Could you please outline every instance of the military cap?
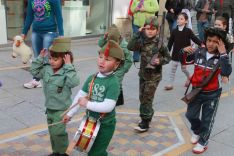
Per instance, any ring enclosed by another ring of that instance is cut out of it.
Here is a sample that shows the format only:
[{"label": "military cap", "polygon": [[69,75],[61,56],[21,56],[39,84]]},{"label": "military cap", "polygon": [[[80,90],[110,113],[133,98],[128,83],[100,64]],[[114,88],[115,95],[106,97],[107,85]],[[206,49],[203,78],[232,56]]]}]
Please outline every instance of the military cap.
[{"label": "military cap", "polygon": [[108,38],[109,40],[113,40],[117,42],[118,44],[121,36],[119,29],[116,27],[117,28],[112,27],[114,28],[109,29],[108,34]]},{"label": "military cap", "polygon": [[227,36],[227,35],[226,31],[223,30],[219,28],[213,27],[209,27],[204,30],[205,34],[204,32],[205,41],[209,35],[210,37],[215,36],[219,37],[224,43],[226,47],[228,43]]},{"label": "military cap", "polygon": [[116,42],[112,40],[108,40],[108,41],[100,51],[100,53],[105,53],[103,54],[107,57],[110,56],[116,58],[120,60],[124,60],[124,53],[122,49],[117,42]]},{"label": "military cap", "polygon": [[52,44],[49,49],[51,51],[55,52],[59,52],[63,53],[66,52],[70,52],[71,50],[71,38],[65,37],[61,37],[63,38],[55,38]]},{"label": "military cap", "polygon": [[150,27],[154,27],[158,28],[159,24],[158,25],[158,20],[156,16],[152,16],[152,17],[147,18],[144,25],[147,26],[145,25],[150,25]]}]

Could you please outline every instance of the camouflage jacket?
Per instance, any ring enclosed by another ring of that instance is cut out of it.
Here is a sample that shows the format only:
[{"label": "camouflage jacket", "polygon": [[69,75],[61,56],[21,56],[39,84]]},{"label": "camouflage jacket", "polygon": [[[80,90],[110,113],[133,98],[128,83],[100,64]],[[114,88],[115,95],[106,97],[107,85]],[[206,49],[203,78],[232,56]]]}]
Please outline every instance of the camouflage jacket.
[{"label": "camouflage jacket", "polygon": [[[139,51],[141,55],[141,60],[139,74],[140,78],[142,78],[146,80],[159,81],[161,80],[162,76],[162,65],[167,64],[168,64],[171,59],[169,52],[167,47],[163,45],[159,47],[158,45],[159,43],[159,38],[157,37],[151,38],[147,38],[143,32],[139,32],[135,34],[134,34],[130,41],[129,42],[127,48],[132,51]],[[145,68],[150,61],[152,57],[154,54],[158,54],[158,56],[160,60],[160,64],[155,67],[157,68],[153,69],[147,69]]]}]

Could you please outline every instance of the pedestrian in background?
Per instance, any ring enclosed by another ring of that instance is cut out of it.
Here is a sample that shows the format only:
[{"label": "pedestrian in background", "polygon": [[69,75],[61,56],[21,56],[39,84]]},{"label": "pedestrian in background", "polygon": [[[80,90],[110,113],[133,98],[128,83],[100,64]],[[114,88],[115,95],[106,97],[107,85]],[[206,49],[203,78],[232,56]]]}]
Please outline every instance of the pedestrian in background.
[{"label": "pedestrian in background", "polygon": [[[186,26],[188,22],[188,17],[186,13],[183,12],[179,14],[177,20],[177,25],[176,29],[173,29],[172,33],[169,39],[167,47],[169,47],[168,48],[170,52],[173,46],[172,54],[171,69],[169,80],[169,84],[165,86],[165,90],[171,90],[173,89],[173,85],[177,68],[180,63],[179,53],[182,48],[186,47],[191,45],[190,39],[191,40],[201,47],[202,42],[197,38],[191,29],[186,27]],[[185,68],[187,68],[186,65],[181,65],[181,69],[184,74],[185,74],[186,78],[185,87],[187,87],[190,81],[190,74],[188,70]]]},{"label": "pedestrian in background", "polygon": [[167,13],[166,18],[169,25],[169,29],[171,34],[172,30],[176,28],[177,24],[177,18],[178,14],[182,11],[183,8],[184,10],[185,6],[184,0],[167,0],[165,4],[165,8],[167,9]]},{"label": "pedestrian in background", "polygon": [[[25,39],[29,30],[32,24],[32,34],[31,38],[32,46],[35,59],[40,54],[41,50],[45,48],[47,50],[52,43],[53,39],[59,36],[64,36],[63,23],[61,4],[61,0],[28,0],[27,7],[27,13],[26,18],[22,32],[22,37]],[[33,76],[33,80],[23,85],[24,87],[29,89],[42,87],[42,85],[39,78]]]},{"label": "pedestrian in background", "polygon": [[[144,24],[144,28],[143,26],[138,33],[134,34],[133,38],[129,42],[128,49],[133,51],[138,50],[141,55],[141,60],[139,74],[138,72],[139,78],[139,91],[140,109],[139,107],[141,121],[139,122],[138,126],[133,129],[139,132],[145,132],[150,128],[149,125],[152,119],[154,114],[153,103],[155,93],[158,85],[162,78],[162,66],[170,62],[170,55],[167,48],[163,44],[159,42],[159,36],[158,38],[159,29],[158,20],[155,16],[147,18]],[[157,56],[153,61],[155,65],[155,69],[147,68],[147,64],[151,63],[151,60],[155,55]]]},{"label": "pedestrian in background", "polygon": [[216,17],[218,16],[222,16],[226,18],[228,22],[229,17],[230,18],[234,19],[234,8],[233,3],[234,5],[234,0],[215,0],[214,9],[216,11],[215,15]]},{"label": "pedestrian in background", "polygon": [[[77,73],[73,64],[72,65],[73,59],[71,51],[71,38],[56,38],[52,45],[49,49],[49,54],[46,49],[43,49],[38,57],[32,61],[32,64],[30,70],[33,76],[37,77],[43,80],[43,87],[45,98],[45,103],[47,119],[49,133],[50,135],[50,140],[53,153],[48,156],[65,156],[65,153],[68,146],[68,135],[66,131],[66,125],[62,123],[55,124],[62,121],[61,114],[66,110],[67,110],[72,103],[71,97],[72,93],[71,89],[79,85],[79,79]],[[44,63],[45,58],[49,56],[49,63]]]},{"label": "pedestrian in background", "polygon": [[[133,14],[133,19],[134,17],[133,24],[133,32],[134,34],[138,32],[140,27],[143,27],[145,22],[145,21],[148,17],[155,16],[155,13],[159,11],[159,5],[157,1],[158,0],[133,0],[132,4],[130,9]],[[139,62],[140,58],[140,56],[139,51],[134,51],[133,56],[133,61],[135,62]]]},{"label": "pedestrian in background", "polygon": [[119,80],[120,86],[120,93],[117,101],[116,106],[123,105],[124,103],[124,99],[123,92],[122,83],[124,76],[129,70],[132,64],[132,56],[131,52],[127,49],[127,46],[128,42],[122,37],[120,32],[116,25],[112,24],[114,25],[111,25],[106,33],[102,36],[100,38],[98,42],[99,47],[101,47],[101,48],[110,40],[116,41],[116,43],[120,46],[124,53],[124,60],[122,61],[122,65],[116,70],[114,74],[116,75]]},{"label": "pedestrian in background", "polygon": [[215,13],[214,8],[214,1],[212,0],[198,0],[197,5],[196,3],[195,9],[197,12],[196,16],[197,20],[197,27],[199,35],[200,40],[204,41],[204,29],[210,26],[211,19],[212,17],[212,13],[213,15]]},{"label": "pedestrian in background", "polygon": [[[234,29],[233,27],[234,23],[234,8],[233,3],[234,5],[234,0],[215,0],[214,8],[216,13],[215,12],[215,17],[222,16],[226,19],[227,23],[227,32],[229,32],[229,18],[232,18],[232,29]],[[234,32],[232,32],[233,34],[231,35],[234,35]]]}]

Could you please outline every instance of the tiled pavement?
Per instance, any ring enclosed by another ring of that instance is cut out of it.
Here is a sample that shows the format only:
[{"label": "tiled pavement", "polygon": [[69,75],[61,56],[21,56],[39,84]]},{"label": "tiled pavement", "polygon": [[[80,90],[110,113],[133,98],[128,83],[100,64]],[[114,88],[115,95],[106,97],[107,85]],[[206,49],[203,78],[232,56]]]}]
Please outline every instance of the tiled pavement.
[{"label": "tiled pavement", "polygon": [[[154,117],[151,123],[151,127],[148,132],[144,133],[136,133],[133,129],[137,124],[139,120],[138,114],[134,113],[118,112],[117,115],[117,127],[114,136],[108,149],[110,155],[117,156],[139,156],[160,155],[182,144],[184,141],[176,127],[171,117],[167,115],[158,115]],[[15,138],[9,138],[4,141],[0,141],[0,156],[44,156],[50,154],[51,150],[49,142],[49,138],[47,129],[43,129],[45,130],[36,131],[30,134],[24,134]],[[78,122],[73,122],[68,125],[69,138],[71,139],[75,133],[77,129]],[[82,117],[78,117],[79,122]]]}]

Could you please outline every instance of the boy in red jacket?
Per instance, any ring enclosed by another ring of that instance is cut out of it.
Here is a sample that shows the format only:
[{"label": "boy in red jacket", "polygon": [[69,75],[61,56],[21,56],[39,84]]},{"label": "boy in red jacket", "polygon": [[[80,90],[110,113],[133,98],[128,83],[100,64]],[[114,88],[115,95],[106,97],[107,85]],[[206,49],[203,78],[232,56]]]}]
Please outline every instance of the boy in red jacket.
[{"label": "boy in red jacket", "polygon": [[[218,28],[207,28],[205,31],[205,43],[206,47],[195,50],[191,47],[184,48],[181,52],[182,64],[194,64],[194,73],[191,79],[191,82],[193,89],[199,86],[213,71],[218,62],[220,65],[218,69],[215,73],[212,79],[203,87],[201,92],[189,103],[187,109],[186,116],[189,121],[191,125],[191,129],[193,132],[191,139],[191,144],[196,144],[192,151],[197,154],[203,153],[207,148],[209,137],[214,123],[214,119],[216,114],[222,89],[219,83],[219,74],[223,77],[227,76],[227,77],[231,74],[232,70],[231,63],[230,65],[225,45],[227,45],[226,37],[226,33],[222,30]],[[200,113],[202,114],[200,119]]]}]

